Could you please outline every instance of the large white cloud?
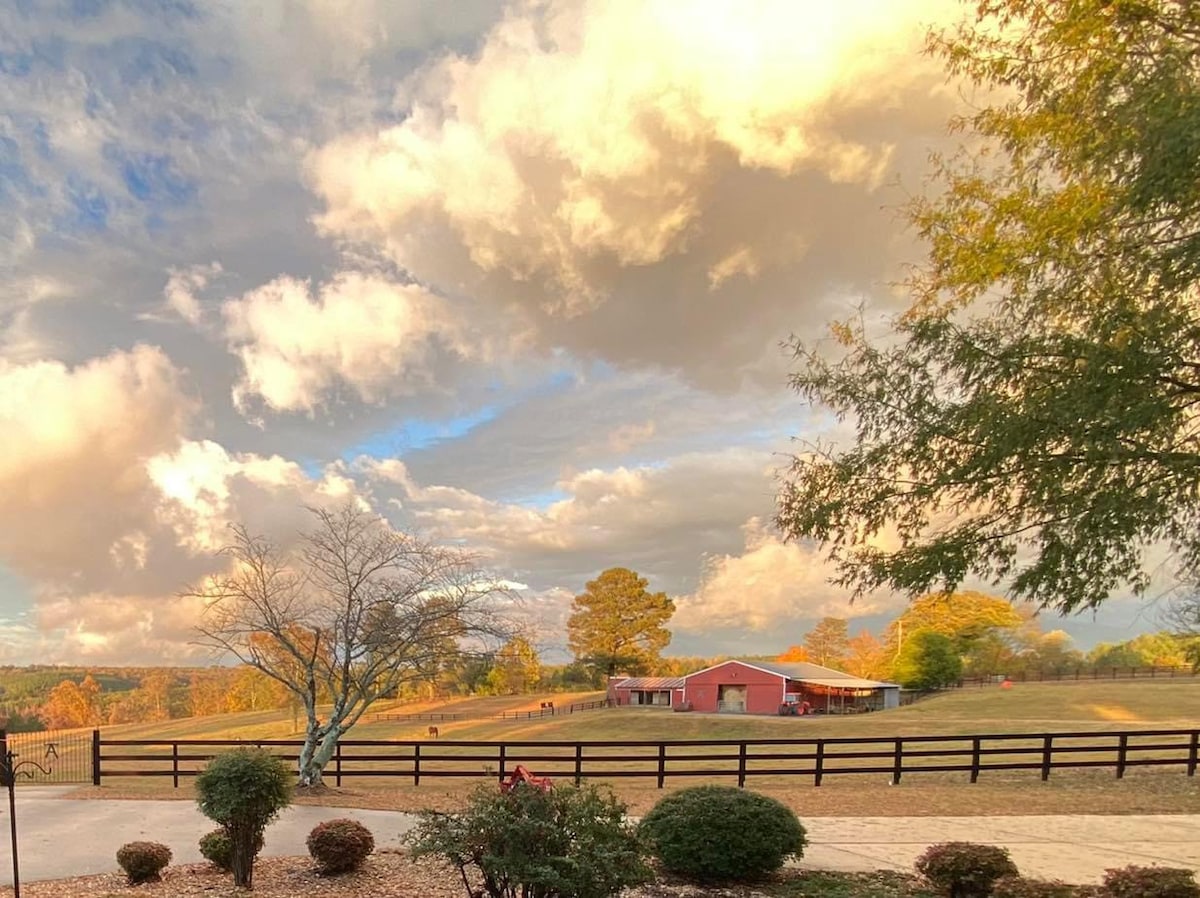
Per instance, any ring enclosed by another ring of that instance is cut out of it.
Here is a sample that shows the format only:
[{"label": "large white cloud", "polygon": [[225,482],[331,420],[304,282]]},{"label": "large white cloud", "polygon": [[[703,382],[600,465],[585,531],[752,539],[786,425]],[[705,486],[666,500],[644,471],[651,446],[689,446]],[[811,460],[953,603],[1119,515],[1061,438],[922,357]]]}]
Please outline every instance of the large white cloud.
[{"label": "large white cloud", "polygon": [[257,399],[275,411],[314,411],[336,388],[345,387],[365,402],[438,389],[434,368],[447,356],[476,359],[486,353],[484,338],[473,335],[446,302],[417,285],[396,283],[378,276],[344,271],[314,290],[308,283],[284,276],[223,305],[227,340],[243,364],[243,374],[233,392],[234,403],[245,411]]},{"label": "large white cloud", "polygon": [[182,374],[160,349],[140,345],[71,367],[51,360],[22,364],[0,363],[0,561],[11,570],[44,583],[88,589],[110,584],[120,572],[135,573],[146,562],[137,545],[150,520],[152,493],[143,466],[147,458],[174,445],[195,412],[197,404],[184,387]]},{"label": "large white cloud", "polygon": [[878,290],[896,254],[894,216],[880,209],[884,179],[922,164],[929,140],[939,134],[947,102],[935,65],[918,54],[924,23],[958,8],[949,0],[906,0],[885,5],[861,0],[820,7],[792,2],[712,3],[693,14],[668,1],[522,4],[491,31],[476,57],[448,56],[409,82],[398,101],[409,115],[399,126],[335,139],[311,158],[311,179],[328,207],[319,220],[325,232],[376,244],[425,281],[518,308],[541,328],[545,339],[626,361],[677,365],[729,379],[731,366],[753,361],[792,327],[827,318],[829,294]]}]

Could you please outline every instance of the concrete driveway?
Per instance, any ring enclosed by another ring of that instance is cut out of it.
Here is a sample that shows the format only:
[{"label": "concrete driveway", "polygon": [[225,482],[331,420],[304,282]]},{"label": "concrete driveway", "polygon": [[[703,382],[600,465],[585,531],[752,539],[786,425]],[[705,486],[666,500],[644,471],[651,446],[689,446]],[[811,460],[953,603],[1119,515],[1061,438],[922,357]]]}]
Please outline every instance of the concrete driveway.
[{"label": "concrete driveway", "polygon": [[[811,842],[800,865],[811,868],[846,871],[891,870],[911,871],[914,859],[930,844],[956,839],[1006,846],[1023,873],[1079,883],[1099,881],[1105,869],[1130,864],[1200,868],[1200,815],[1136,815],[1124,816],[895,817],[861,818],[811,818],[804,821]],[[115,853],[122,844],[136,840],[160,841],[173,849],[173,863],[199,862],[198,839],[214,827],[190,801],[70,800],[61,798],[64,788],[20,788],[18,798],[22,881],[32,881],[116,870]],[[306,835],[318,822],[336,817],[352,817],[370,828],[380,848],[395,847],[413,824],[414,816],[398,812],[302,806],[287,809],[267,831],[264,852],[269,855],[304,855]],[[0,884],[11,884],[11,861],[5,832],[0,860]]]}]

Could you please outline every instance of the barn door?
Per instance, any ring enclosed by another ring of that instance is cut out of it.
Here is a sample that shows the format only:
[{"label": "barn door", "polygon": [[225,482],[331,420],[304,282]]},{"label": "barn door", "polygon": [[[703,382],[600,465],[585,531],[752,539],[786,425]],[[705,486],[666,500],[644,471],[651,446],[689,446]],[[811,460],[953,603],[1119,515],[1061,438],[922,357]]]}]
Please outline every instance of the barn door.
[{"label": "barn door", "polygon": [[747,685],[719,685],[718,690],[718,711],[732,713],[745,713],[746,709]]}]

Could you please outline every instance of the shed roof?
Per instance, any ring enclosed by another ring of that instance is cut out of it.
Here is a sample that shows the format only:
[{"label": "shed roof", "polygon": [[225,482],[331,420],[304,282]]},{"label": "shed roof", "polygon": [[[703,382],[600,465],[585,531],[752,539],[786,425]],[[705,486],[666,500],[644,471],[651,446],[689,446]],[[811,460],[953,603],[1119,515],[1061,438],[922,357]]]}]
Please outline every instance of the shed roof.
[{"label": "shed roof", "polygon": [[786,662],[732,659],[705,669],[710,670],[728,663],[734,662],[791,680],[806,682],[829,687],[856,689],[899,688],[895,684],[859,678],[841,671],[808,662]]},{"label": "shed roof", "polygon": [[613,685],[618,688],[637,689],[645,690],[650,689],[664,690],[669,689],[682,689],[685,684],[684,678],[678,677],[629,677],[616,681]]}]

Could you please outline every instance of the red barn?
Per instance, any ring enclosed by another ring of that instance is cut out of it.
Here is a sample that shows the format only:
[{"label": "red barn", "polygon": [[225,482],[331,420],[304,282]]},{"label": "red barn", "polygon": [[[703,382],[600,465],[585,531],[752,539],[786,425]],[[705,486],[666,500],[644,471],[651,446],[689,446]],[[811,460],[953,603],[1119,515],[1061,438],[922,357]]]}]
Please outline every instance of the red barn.
[{"label": "red barn", "polygon": [[855,677],[840,671],[805,662],[792,663],[730,660],[686,676],[682,698],[694,711],[760,714],[777,714],[781,705],[807,702],[813,710],[830,713],[891,708],[899,705],[899,686]]},{"label": "red barn", "polygon": [[684,678],[664,677],[620,677],[610,679],[608,686],[608,699],[615,706],[651,706],[668,708],[680,705],[685,682]]}]

